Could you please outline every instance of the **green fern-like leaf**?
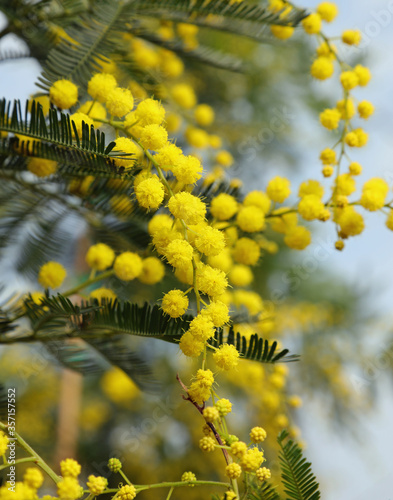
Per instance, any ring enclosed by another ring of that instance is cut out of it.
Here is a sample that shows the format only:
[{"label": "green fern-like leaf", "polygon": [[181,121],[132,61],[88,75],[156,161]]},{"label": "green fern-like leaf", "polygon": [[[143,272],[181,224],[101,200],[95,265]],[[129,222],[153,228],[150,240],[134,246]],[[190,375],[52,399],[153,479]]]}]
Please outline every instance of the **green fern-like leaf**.
[{"label": "green fern-like leaf", "polygon": [[276,492],[276,487],[268,482],[260,483],[255,480],[254,481],[250,481],[249,485],[249,489],[246,496],[246,500],[281,500],[280,495]]},{"label": "green fern-like leaf", "polygon": [[118,33],[124,31],[126,22],[132,19],[126,19],[125,12],[128,7],[126,2],[118,1],[109,2],[103,1],[96,1],[92,12],[80,16],[80,19],[67,29],[67,33],[74,41],[62,39],[60,43],[49,53],[47,61],[39,81],[38,86],[47,91],[52,84],[59,79],[64,78],[71,80],[84,87],[93,73],[100,70],[99,60],[103,60],[105,55],[109,55],[121,42]]},{"label": "green fern-like leaf", "polygon": [[164,19],[190,23],[215,29],[222,30],[261,40],[266,39],[265,27],[271,25],[296,26],[307,15],[306,11],[295,8],[285,17],[280,17],[281,12],[273,12],[267,8],[254,3],[241,2],[232,4],[225,0],[212,0],[208,2],[204,0],[137,0],[133,5],[136,14]]},{"label": "green fern-like leaf", "polygon": [[[68,337],[78,337],[89,342],[93,339],[101,339],[121,335],[132,335],[158,339],[177,344],[188,327],[193,316],[187,315],[175,320],[166,315],[157,305],[152,306],[147,303],[142,306],[128,302],[121,303],[117,301],[104,301],[100,303],[96,300],[78,306],[59,293],[57,296],[47,297],[42,300],[41,307],[28,300],[24,301],[28,316],[32,324],[33,338],[41,341],[57,339]],[[257,334],[252,335],[249,341],[231,328],[225,336],[223,329],[217,329],[215,336],[209,342],[210,348],[217,348],[225,343],[234,345],[244,359],[265,363],[288,362],[297,360],[298,356],[294,355],[288,356],[288,349],[277,352],[277,343],[261,339]]]},{"label": "green fern-like leaf", "polygon": [[[57,161],[61,165],[66,165],[69,176],[72,172],[71,167],[79,171],[83,171],[84,175],[92,174],[96,175],[113,176],[123,173],[124,169],[115,167],[113,158],[125,158],[131,156],[125,153],[111,153],[115,142],[105,145],[105,134],[83,123],[82,128],[82,138],[78,135],[74,122],[70,119],[70,115],[62,113],[58,114],[56,110],[50,109],[47,121],[45,118],[40,104],[32,103],[30,116],[27,102],[23,113],[20,101],[15,101],[11,110],[11,103],[3,99],[0,103],[0,131],[27,136],[23,139],[13,138],[0,140],[0,154],[7,155],[25,155],[39,157]],[[7,162],[2,162],[0,168],[8,168]]]},{"label": "green fern-like leaf", "polygon": [[187,316],[175,321],[165,314],[157,305],[151,306],[147,303],[143,306],[139,306],[128,302],[121,303],[114,301],[105,304],[97,310],[81,328],[82,337],[88,334],[100,335],[108,331],[112,334],[125,334],[162,339],[171,342],[178,342],[193,316]]},{"label": "green fern-like leaf", "polygon": [[320,500],[319,485],[311,468],[311,463],[307,462],[303,456],[302,451],[296,443],[288,438],[289,435],[287,431],[282,431],[277,439],[281,449],[279,455],[281,470],[281,476],[285,488],[285,492],[288,496],[288,500]]}]

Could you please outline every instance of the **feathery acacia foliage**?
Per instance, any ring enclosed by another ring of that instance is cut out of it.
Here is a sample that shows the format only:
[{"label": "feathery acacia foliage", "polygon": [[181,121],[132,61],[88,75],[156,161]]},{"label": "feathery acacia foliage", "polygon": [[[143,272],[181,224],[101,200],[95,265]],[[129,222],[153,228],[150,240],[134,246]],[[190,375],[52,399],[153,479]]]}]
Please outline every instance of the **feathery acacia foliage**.
[{"label": "feathery acacia foliage", "polygon": [[299,446],[294,442],[288,438],[288,432],[284,431],[277,438],[281,450],[279,456],[282,473],[282,478],[286,493],[289,499],[300,500],[317,500],[321,498],[319,490],[319,486],[311,469],[311,464],[306,461]]}]

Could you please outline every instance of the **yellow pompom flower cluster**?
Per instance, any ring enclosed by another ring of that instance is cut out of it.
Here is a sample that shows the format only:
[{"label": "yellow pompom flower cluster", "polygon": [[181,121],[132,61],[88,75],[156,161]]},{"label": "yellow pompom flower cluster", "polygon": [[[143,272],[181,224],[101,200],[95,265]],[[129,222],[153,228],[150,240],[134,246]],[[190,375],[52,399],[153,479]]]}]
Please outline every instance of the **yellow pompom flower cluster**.
[{"label": "yellow pompom flower cluster", "polygon": [[197,106],[196,107],[194,111],[194,116],[197,123],[202,126],[208,126],[212,124],[214,120],[215,116],[215,115],[214,111],[212,107],[206,104],[201,104]]},{"label": "yellow pompom flower cluster", "polygon": [[189,395],[196,403],[201,404],[209,399],[210,395],[211,388],[214,382],[214,378],[213,374],[210,369],[205,370],[199,369],[196,375],[196,379],[191,385],[188,390]]},{"label": "yellow pompom flower cluster", "polygon": [[231,413],[232,409],[232,404],[228,399],[222,398],[218,400],[217,400],[215,404],[215,406],[219,412],[220,416],[225,416],[230,413]]},{"label": "yellow pompom flower cluster", "polygon": [[181,317],[186,311],[189,305],[189,301],[186,295],[180,290],[172,290],[165,294],[162,300],[162,310],[167,314],[173,318]]},{"label": "yellow pompom flower cluster", "polygon": [[225,371],[231,370],[238,365],[239,357],[239,353],[234,345],[224,344],[213,354],[213,358],[218,368]]},{"label": "yellow pompom flower cluster", "polygon": [[289,196],[291,192],[290,183],[288,179],[277,176],[269,181],[268,186],[267,184],[266,192],[269,198],[273,201],[279,203],[283,203]]},{"label": "yellow pompom flower cluster", "polygon": [[193,256],[193,249],[191,245],[186,241],[182,239],[175,239],[167,245],[164,253],[169,263],[174,267],[179,268],[183,268],[187,267],[191,263]]},{"label": "yellow pompom flower cluster", "polygon": [[257,477],[259,481],[266,481],[266,480],[271,478],[271,472],[269,468],[264,467],[256,470],[256,477]]},{"label": "yellow pompom flower cluster", "polygon": [[221,327],[225,324],[229,322],[230,319],[228,306],[224,303],[218,300],[212,301],[209,305],[202,310],[201,314],[208,317],[213,323],[215,327]]},{"label": "yellow pompom flower cluster", "polygon": [[206,436],[201,439],[200,438],[199,445],[200,449],[205,452],[212,452],[215,450],[216,446],[215,440],[212,437]]},{"label": "yellow pompom flower cluster", "polygon": [[135,117],[138,121],[138,125],[144,127],[152,124],[161,125],[165,118],[165,109],[160,102],[150,98],[140,101],[135,111]]},{"label": "yellow pompom flower cluster", "polygon": [[143,260],[143,265],[141,274],[137,277],[139,281],[145,284],[151,285],[155,284],[159,282],[164,278],[165,274],[165,267],[162,262],[157,258],[152,256]]},{"label": "yellow pompom flower cluster", "polygon": [[134,100],[130,90],[124,88],[118,87],[114,87],[108,94],[106,98],[106,107],[109,114],[115,117],[123,117],[133,109],[134,104]]},{"label": "yellow pompom flower cluster", "polygon": [[62,79],[57,81],[50,87],[49,92],[49,97],[52,104],[53,104],[62,110],[64,109],[68,109],[76,104],[78,100],[78,89],[76,85],[72,82],[66,79]]},{"label": "yellow pompom flower cluster", "polygon": [[387,182],[380,178],[372,178],[364,184],[362,193],[360,203],[364,208],[370,211],[375,211],[380,209],[384,206],[385,202],[389,189]]},{"label": "yellow pompom flower cluster", "polygon": [[205,217],[206,211],[206,205],[197,197],[187,192],[180,192],[171,197],[168,203],[168,207],[170,211],[174,217],[179,219],[183,219],[186,224],[198,224]]},{"label": "yellow pompom flower cluster", "polygon": [[193,156],[179,156],[175,161],[172,169],[173,173],[179,182],[186,184],[193,184],[201,178],[202,174],[203,168],[199,159]]},{"label": "yellow pompom flower cluster", "polygon": [[242,469],[240,465],[234,462],[227,465],[225,471],[226,475],[231,479],[236,479],[240,477],[242,472]]},{"label": "yellow pompom flower cluster", "polygon": [[118,500],[133,500],[136,496],[137,493],[135,487],[132,485],[127,485],[123,486],[118,490],[117,495]]},{"label": "yellow pompom flower cluster", "polygon": [[221,193],[213,198],[211,204],[210,209],[212,216],[221,221],[224,221],[232,218],[236,213],[238,209],[238,204],[235,198],[227,193]]},{"label": "yellow pompom flower cluster", "polygon": [[[181,477],[181,481],[186,482],[192,482],[197,480],[196,476],[193,472],[189,471],[185,472],[184,472]],[[189,486],[193,486],[195,485],[191,485]]]},{"label": "yellow pompom flower cluster", "polygon": [[57,484],[57,494],[60,500],[76,500],[80,498],[83,494],[83,488],[78,482],[77,478],[71,476],[67,476],[60,480]]},{"label": "yellow pompom flower cluster", "polygon": [[26,485],[35,490],[39,489],[42,485],[44,481],[44,477],[41,471],[37,468],[33,467],[28,467],[30,468],[27,468],[23,476],[23,481]]},{"label": "yellow pompom flower cluster", "polygon": [[38,279],[39,283],[45,288],[59,288],[62,284],[67,274],[65,268],[59,263],[52,261],[45,263],[41,268],[39,272]]},{"label": "yellow pompom flower cluster", "polygon": [[180,83],[173,86],[172,91],[172,97],[177,104],[181,107],[185,109],[190,109],[195,107],[197,100],[193,88],[189,85],[184,83]]},{"label": "yellow pompom flower cluster", "polygon": [[208,423],[212,423],[219,419],[220,415],[218,410],[217,409],[217,408],[209,406],[210,407],[206,407],[203,411],[203,416]]},{"label": "yellow pompom flower cluster", "polygon": [[89,80],[87,89],[90,96],[94,99],[101,103],[105,103],[106,100],[109,93],[114,90],[117,86],[117,82],[115,78],[112,74],[106,73],[97,73]]},{"label": "yellow pompom flower cluster", "polygon": [[144,180],[138,184],[135,188],[135,194],[139,205],[147,209],[152,210],[157,210],[162,203],[164,198],[165,193],[163,185],[156,175],[154,175]]},{"label": "yellow pompom flower cluster", "polygon": [[342,33],[342,40],[345,44],[352,45],[358,45],[361,41],[362,35],[360,30],[347,30]]},{"label": "yellow pompom flower cluster", "polygon": [[254,472],[258,469],[265,459],[262,451],[261,451],[256,447],[252,447],[245,452],[240,459],[240,464],[242,468],[245,472]]},{"label": "yellow pompom flower cluster", "polygon": [[140,141],[144,148],[156,151],[162,148],[167,142],[168,136],[167,132],[164,127],[161,126],[154,123],[144,126],[140,135]]},{"label": "yellow pompom flower cluster", "polygon": [[259,443],[263,442],[266,438],[267,434],[265,430],[261,427],[255,427],[251,429],[250,435],[251,441],[255,443]]},{"label": "yellow pompom flower cluster", "polygon": [[101,476],[98,476],[90,475],[86,484],[89,490],[92,495],[99,495],[103,493],[107,487],[108,483],[107,479]]},{"label": "yellow pompom flower cluster", "polygon": [[114,251],[107,245],[102,243],[99,243],[90,247],[86,255],[86,261],[89,266],[93,269],[100,271],[102,271],[110,267],[114,261],[115,255]]},{"label": "yellow pompom flower cluster", "polygon": [[124,281],[130,281],[134,279],[140,275],[142,271],[143,267],[143,263],[141,257],[137,254],[133,252],[124,252],[116,258],[113,268],[116,276],[120,279]]},{"label": "yellow pompom flower cluster", "polygon": [[80,474],[81,470],[81,466],[76,460],[68,458],[60,462],[60,465],[61,473],[63,477],[76,477]]}]

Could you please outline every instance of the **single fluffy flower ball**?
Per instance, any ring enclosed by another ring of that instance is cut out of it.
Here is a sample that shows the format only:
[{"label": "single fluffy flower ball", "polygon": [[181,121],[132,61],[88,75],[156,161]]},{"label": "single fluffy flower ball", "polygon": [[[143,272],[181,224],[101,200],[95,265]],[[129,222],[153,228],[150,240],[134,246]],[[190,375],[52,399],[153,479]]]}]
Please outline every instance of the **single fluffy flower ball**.
[{"label": "single fluffy flower ball", "polygon": [[[189,471],[182,473],[181,480],[183,482],[191,482],[196,481],[196,475],[190,471]],[[193,486],[195,485],[190,485]]]},{"label": "single fluffy flower ball", "polygon": [[295,226],[287,232],[284,241],[286,245],[290,248],[297,250],[302,250],[306,248],[311,242],[311,234],[309,230],[303,226]]},{"label": "single fluffy flower ball", "polygon": [[190,264],[192,260],[193,254],[193,249],[191,245],[186,241],[182,239],[175,239],[170,242],[165,250],[165,255],[169,263],[174,267],[178,267],[183,268]]},{"label": "single fluffy flower ball", "polygon": [[338,13],[338,8],[336,4],[332,2],[321,2],[317,7],[317,12],[324,21],[329,23],[333,21],[337,17]]},{"label": "single fluffy flower ball", "polygon": [[164,312],[173,318],[177,318],[183,315],[186,311],[188,307],[189,303],[188,297],[180,290],[175,289],[170,291],[163,296],[161,308]]},{"label": "single fluffy flower ball", "polygon": [[106,98],[106,106],[108,111],[110,115],[117,117],[123,117],[133,109],[134,104],[134,100],[130,90],[118,87],[117,87],[110,91]]},{"label": "single fluffy flower ball", "polygon": [[205,217],[206,211],[206,205],[197,197],[187,192],[180,192],[171,197],[168,203],[168,207],[173,216],[180,219],[184,220],[186,224],[198,224]]},{"label": "single fluffy flower ball", "polygon": [[160,102],[150,98],[140,101],[135,111],[135,116],[138,121],[138,125],[143,127],[147,125],[154,124],[161,125],[165,118],[165,109]]},{"label": "single fluffy flower ball", "polygon": [[201,126],[208,126],[212,124],[214,120],[215,116],[215,115],[214,111],[212,107],[206,104],[200,104],[195,108],[194,115],[196,122]]},{"label": "single fluffy flower ball", "polygon": [[178,181],[184,184],[193,184],[201,178],[202,174],[203,168],[200,161],[195,157],[190,155],[188,156],[182,156],[184,155],[178,157],[173,168],[172,169],[174,174]]},{"label": "single fluffy flower ball", "polygon": [[319,80],[325,80],[331,77],[334,73],[334,64],[330,57],[323,57],[323,56],[315,59],[311,66],[310,72],[312,77]]},{"label": "single fluffy flower ball", "polygon": [[122,487],[118,490],[117,496],[118,500],[133,500],[136,496],[137,493],[135,487],[132,485],[126,485]]},{"label": "single fluffy flower ball", "polygon": [[76,500],[81,497],[83,493],[83,489],[80,485],[78,481],[75,477],[68,476],[65,477],[57,483],[57,493],[60,500]]},{"label": "single fluffy flower ball", "polygon": [[207,307],[202,310],[201,314],[207,316],[213,323],[215,327],[220,327],[229,322],[230,319],[229,314],[229,310],[227,305],[221,301],[212,301]]},{"label": "single fluffy flower ball", "polygon": [[108,483],[107,479],[101,476],[98,476],[90,475],[87,482],[87,486],[91,494],[95,495],[94,496],[102,494],[106,488],[108,484]]},{"label": "single fluffy flower ball", "polygon": [[31,488],[35,490],[39,489],[42,485],[44,480],[44,477],[41,471],[37,468],[33,467],[28,467],[30,468],[27,468],[23,476],[23,482],[29,486]]},{"label": "single fluffy flower ball", "polygon": [[60,466],[61,474],[64,477],[76,477],[80,474],[81,470],[81,466],[76,460],[69,458],[60,462]]},{"label": "single fluffy flower ball", "polygon": [[117,87],[117,82],[115,78],[112,74],[106,73],[98,73],[91,78],[88,83],[88,92],[91,97],[101,103],[105,102],[109,93]]},{"label": "single fluffy flower ball", "polygon": [[130,281],[134,279],[140,275],[143,268],[143,264],[142,260],[138,254],[131,252],[124,252],[117,257],[114,264],[114,271],[116,276],[120,279],[124,281]]},{"label": "single fluffy flower ball", "polygon": [[227,220],[233,217],[236,213],[238,209],[238,203],[234,197],[226,193],[221,193],[213,198],[211,203],[210,210],[212,216],[221,221]]},{"label": "single fluffy flower ball", "polygon": [[58,262],[50,261],[45,264],[41,267],[39,272],[38,279],[39,283],[45,288],[53,288],[51,289],[59,288],[62,284],[65,278],[67,273],[64,267]]},{"label": "single fluffy flower ball", "polygon": [[269,468],[264,467],[256,470],[256,477],[257,477],[259,481],[266,481],[266,480],[271,478],[271,472]]},{"label": "single fluffy flower ball", "polygon": [[209,316],[198,314],[190,323],[188,333],[191,333],[196,340],[202,342],[206,341],[214,335],[215,331],[214,325],[212,321]]},{"label": "single fluffy flower ball", "polygon": [[224,233],[215,228],[208,226],[204,226],[199,228],[195,240],[195,245],[198,250],[202,253],[208,256],[213,256],[217,255],[223,251],[225,247],[225,238]]},{"label": "single fluffy flower ball", "polygon": [[175,102],[181,107],[185,109],[190,109],[195,106],[197,101],[195,93],[193,89],[190,85],[184,83],[180,83],[173,86],[172,91],[172,97]]},{"label": "single fluffy flower ball", "polygon": [[142,130],[140,136],[140,141],[144,148],[156,151],[162,148],[167,143],[168,137],[167,131],[160,125],[155,124],[145,125]]},{"label": "single fluffy flower ball", "polygon": [[62,79],[55,82],[50,88],[49,93],[50,102],[60,109],[68,109],[72,106],[76,104],[78,100],[78,88],[75,84],[70,81],[65,79]]},{"label": "single fluffy flower ball", "polygon": [[142,273],[138,276],[138,280],[145,284],[149,284],[150,285],[155,284],[159,282],[164,278],[165,274],[165,267],[161,260],[156,257],[151,256],[143,260],[143,266]]},{"label": "single fluffy flower ball", "polygon": [[196,339],[190,332],[187,332],[182,335],[179,345],[179,347],[183,354],[188,357],[198,357],[203,351],[205,347],[205,343]]},{"label": "single fluffy flower ball", "polygon": [[156,175],[154,175],[140,182],[135,188],[135,194],[139,205],[147,209],[152,210],[157,210],[161,204],[164,198],[165,191],[164,190],[164,186]]},{"label": "single fluffy flower ball", "polygon": [[234,462],[226,466],[226,470],[225,472],[228,478],[229,477],[231,479],[235,479],[239,478],[242,472],[242,469],[240,465]]},{"label": "single fluffy flower ball", "polygon": [[111,266],[115,257],[115,253],[107,244],[99,243],[90,247],[86,255],[86,261],[89,266],[93,269],[100,271],[104,270]]},{"label": "single fluffy flower ball", "polygon": [[264,441],[266,439],[267,435],[266,430],[261,427],[253,427],[251,430],[250,435],[251,441],[253,441],[255,443],[260,443]]},{"label": "single fluffy flower ball", "polygon": [[267,194],[271,200],[278,203],[282,203],[286,199],[288,198],[291,192],[290,183],[288,179],[277,176],[269,181],[266,191]]},{"label": "single fluffy flower ball", "polygon": [[237,215],[236,222],[240,229],[245,232],[257,232],[262,231],[265,227],[265,215],[262,210],[257,207],[247,206],[240,209]]},{"label": "single fluffy flower ball", "polygon": [[213,354],[213,358],[218,368],[224,371],[230,370],[234,368],[238,365],[239,353],[234,345],[224,344]]},{"label": "single fluffy flower ball", "polygon": [[305,32],[310,35],[318,34],[321,30],[322,26],[322,21],[321,16],[317,13],[312,13],[302,20],[302,25]]}]

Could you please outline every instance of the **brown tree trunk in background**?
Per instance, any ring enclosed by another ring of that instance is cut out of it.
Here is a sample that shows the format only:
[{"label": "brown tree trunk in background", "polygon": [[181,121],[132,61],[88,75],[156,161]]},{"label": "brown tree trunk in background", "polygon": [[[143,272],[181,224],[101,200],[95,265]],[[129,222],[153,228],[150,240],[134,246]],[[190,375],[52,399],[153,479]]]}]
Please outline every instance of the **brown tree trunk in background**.
[{"label": "brown tree trunk in background", "polygon": [[56,450],[55,453],[55,463],[58,468],[60,461],[69,458],[76,458],[78,440],[79,426],[79,420],[82,392],[82,377],[79,373],[66,369],[64,369],[62,374],[59,401]]}]

